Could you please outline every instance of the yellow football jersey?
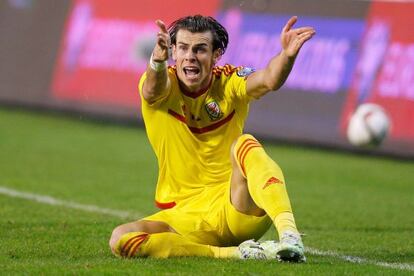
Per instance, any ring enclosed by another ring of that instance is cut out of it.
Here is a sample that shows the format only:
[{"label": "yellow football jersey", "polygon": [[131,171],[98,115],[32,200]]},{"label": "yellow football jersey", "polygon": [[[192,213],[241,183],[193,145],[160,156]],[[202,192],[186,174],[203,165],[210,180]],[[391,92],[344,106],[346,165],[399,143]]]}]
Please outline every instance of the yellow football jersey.
[{"label": "yellow football jersey", "polygon": [[[197,93],[193,93],[181,90],[178,81],[175,67],[169,67],[168,72],[171,83],[170,89],[166,95],[155,103],[149,104],[141,97],[143,117],[149,140],[158,159],[159,173],[155,199],[158,207],[163,208],[170,208],[183,202],[201,193],[206,189],[221,185],[226,185],[229,181],[231,173],[230,148],[235,139],[241,135],[247,115],[251,97],[246,94],[246,76],[251,73],[251,69],[228,65],[214,67],[212,80],[208,88]],[[141,78],[139,86],[141,92],[146,77],[145,73]]]}]

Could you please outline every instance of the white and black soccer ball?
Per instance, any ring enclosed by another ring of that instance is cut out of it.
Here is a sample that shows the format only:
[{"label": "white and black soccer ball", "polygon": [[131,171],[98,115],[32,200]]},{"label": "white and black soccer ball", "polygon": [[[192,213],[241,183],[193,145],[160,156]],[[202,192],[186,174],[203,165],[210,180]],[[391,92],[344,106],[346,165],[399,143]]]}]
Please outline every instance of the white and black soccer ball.
[{"label": "white and black soccer ball", "polygon": [[390,129],[390,120],[388,116],[384,110],[380,105],[369,103],[360,105],[351,117],[347,129],[347,136],[348,140],[352,145],[359,146],[377,146],[381,144],[384,140],[388,134]]}]

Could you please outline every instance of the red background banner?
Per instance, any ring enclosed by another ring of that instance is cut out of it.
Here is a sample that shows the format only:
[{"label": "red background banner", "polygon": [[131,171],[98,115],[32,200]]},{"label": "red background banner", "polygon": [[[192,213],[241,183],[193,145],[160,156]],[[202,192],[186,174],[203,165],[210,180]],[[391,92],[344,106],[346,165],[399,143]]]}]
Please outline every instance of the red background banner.
[{"label": "red background banner", "polygon": [[358,104],[369,102],[381,105],[390,117],[392,124],[390,138],[394,140],[414,141],[414,32],[407,32],[407,28],[413,25],[414,3],[372,2],[367,21],[367,27],[361,47],[359,62],[345,106],[342,118],[342,131],[344,132],[348,119]]},{"label": "red background banner", "polygon": [[155,42],[155,37],[158,29],[154,22],[157,19],[162,19],[167,24],[184,15],[199,13],[206,15],[214,15],[217,11],[220,0],[211,0],[195,6],[191,0],[181,0],[160,2],[147,0],[123,0],[121,6],[117,1],[107,0],[77,0],[73,2],[63,37],[60,53],[57,62],[52,88],[53,94],[56,98],[86,102],[126,106],[135,106],[139,100],[136,89],[139,77],[144,71],[150,54]]}]

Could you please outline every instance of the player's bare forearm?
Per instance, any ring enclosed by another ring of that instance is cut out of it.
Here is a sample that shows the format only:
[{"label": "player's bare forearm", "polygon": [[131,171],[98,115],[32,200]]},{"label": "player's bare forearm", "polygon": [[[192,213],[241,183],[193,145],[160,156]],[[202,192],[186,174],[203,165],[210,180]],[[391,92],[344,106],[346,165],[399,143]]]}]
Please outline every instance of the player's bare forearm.
[{"label": "player's bare forearm", "polygon": [[297,55],[305,42],[312,38],[316,31],[311,27],[304,27],[292,29],[292,26],[297,22],[297,18],[295,15],[287,22],[282,31],[280,37],[282,49],[280,54],[271,59],[266,68],[255,73],[250,76],[247,81],[247,92],[251,97],[259,98],[269,92],[277,90],[284,84],[292,69]]},{"label": "player's bare forearm", "polygon": [[270,61],[265,71],[267,86],[270,91],[274,91],[279,89],[285,82],[289,75],[293,67],[296,56],[289,56],[282,50],[279,54]]},{"label": "player's bare forearm", "polygon": [[258,98],[271,91],[276,91],[284,84],[292,69],[295,61],[295,56],[287,56],[285,52],[281,51],[278,55],[272,58],[265,69],[260,70],[253,74],[249,78],[247,82],[247,90],[252,97]]},{"label": "player's bare forearm", "polygon": [[168,92],[169,84],[169,79],[167,69],[168,52],[170,45],[170,39],[168,31],[165,25],[161,20],[157,20],[156,23],[160,30],[157,35],[157,42],[155,46],[148,66],[146,72],[147,79],[145,81],[143,87],[143,96],[146,101],[150,103],[154,102],[160,98]]},{"label": "player's bare forearm", "polygon": [[163,70],[158,72],[152,69],[150,65],[148,65],[146,72],[147,77],[143,85],[143,97],[147,102],[152,103],[163,96],[168,91],[169,85],[169,80],[168,75],[167,68]]}]

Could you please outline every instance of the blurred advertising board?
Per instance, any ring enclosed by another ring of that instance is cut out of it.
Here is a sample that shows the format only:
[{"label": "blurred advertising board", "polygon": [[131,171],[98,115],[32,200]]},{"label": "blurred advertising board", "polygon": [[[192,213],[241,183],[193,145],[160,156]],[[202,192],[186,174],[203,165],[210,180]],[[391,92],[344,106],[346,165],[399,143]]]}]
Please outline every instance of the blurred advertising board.
[{"label": "blurred advertising board", "polygon": [[342,131],[346,128],[348,118],[357,105],[366,102],[379,104],[386,110],[392,121],[391,138],[394,140],[414,144],[414,34],[410,26],[414,26],[414,2],[406,3],[379,2],[375,1],[371,5],[366,21],[367,26],[360,44],[360,52],[358,62],[346,100],[342,116]]},{"label": "blurred advertising board", "polygon": [[262,100],[252,102],[246,130],[262,137],[352,149],[344,135],[349,117],[359,104],[369,102],[381,104],[392,120],[391,135],[380,148],[373,151],[414,157],[414,34],[411,27],[414,23],[414,3],[409,1],[358,1],[303,0],[281,1],[259,0],[213,0],[195,4],[190,0],[180,0],[159,2],[148,0],[60,0],[31,1],[29,6],[20,7],[6,2],[2,4],[0,32],[0,51],[2,62],[0,78],[0,102],[13,102],[111,116],[121,115],[134,120],[138,116],[140,104],[137,89],[138,79],[144,71],[154,44],[157,28],[154,21],[160,18],[167,24],[184,15],[199,13],[216,17],[229,30],[230,42],[227,52],[219,62],[252,67],[258,69],[263,68],[271,57],[280,51],[279,34],[290,15],[298,15],[297,27],[310,25],[316,28],[317,35],[303,47],[290,76],[280,91],[266,95]]},{"label": "blurred advertising board", "polygon": [[[280,92],[267,95],[261,100],[253,102],[248,127],[251,131],[270,137],[275,134],[281,138],[314,141],[325,143],[334,143],[341,138],[337,128],[345,94],[349,87],[358,58],[359,42],[362,37],[365,26],[365,20],[357,18],[337,17],[316,16],[300,16],[297,26],[313,26],[317,31],[317,35],[302,48],[291,74]],[[229,31],[233,42],[222,61],[224,63],[242,64],[254,68],[264,68],[272,57],[280,51],[280,41],[279,34],[280,30],[286,23],[291,15],[277,14],[260,14],[233,9],[219,13],[219,18]]]},{"label": "blurred advertising board", "polygon": [[110,0],[74,0],[70,11],[63,38],[52,87],[55,98],[81,101],[82,102],[95,102],[123,106],[138,106],[137,85],[139,76],[144,72],[155,41],[155,37],[158,29],[154,21],[159,18],[166,22],[170,22],[186,14],[199,13],[213,15],[218,8],[218,0],[208,1],[202,5],[190,5],[191,1],[187,0],[168,1],[164,2],[147,0],[125,0],[121,2]]}]

